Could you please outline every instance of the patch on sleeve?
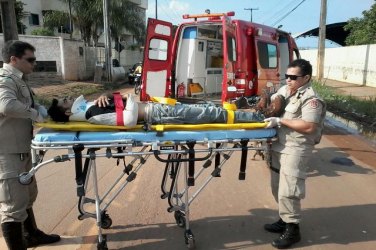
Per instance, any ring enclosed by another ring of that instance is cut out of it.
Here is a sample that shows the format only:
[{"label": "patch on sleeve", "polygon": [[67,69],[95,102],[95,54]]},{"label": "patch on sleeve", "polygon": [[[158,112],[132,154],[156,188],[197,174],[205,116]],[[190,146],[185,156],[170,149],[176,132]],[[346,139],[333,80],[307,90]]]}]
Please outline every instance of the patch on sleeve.
[{"label": "patch on sleeve", "polygon": [[319,101],[316,99],[314,99],[309,102],[310,103],[310,107],[313,109],[317,109],[319,106]]}]

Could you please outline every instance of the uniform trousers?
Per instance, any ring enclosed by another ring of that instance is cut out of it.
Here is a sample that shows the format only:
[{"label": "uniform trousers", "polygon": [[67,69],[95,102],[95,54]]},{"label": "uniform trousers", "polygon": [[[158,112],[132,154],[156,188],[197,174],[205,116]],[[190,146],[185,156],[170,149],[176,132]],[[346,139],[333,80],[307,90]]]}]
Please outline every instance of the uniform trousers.
[{"label": "uniform trousers", "polygon": [[8,222],[22,222],[28,217],[26,209],[31,208],[37,196],[38,192],[37,186],[35,178],[33,180],[30,185],[24,185],[20,184],[18,177],[19,174],[30,170],[32,166],[31,153],[25,153],[21,154],[0,154],[0,209],[1,223]]},{"label": "uniform trousers", "polygon": [[[301,217],[301,199],[305,199],[305,181],[309,156],[293,155],[272,151],[272,158],[271,185],[272,193],[278,204],[280,218],[287,223],[300,223]],[[272,170],[279,170],[279,173]]]}]

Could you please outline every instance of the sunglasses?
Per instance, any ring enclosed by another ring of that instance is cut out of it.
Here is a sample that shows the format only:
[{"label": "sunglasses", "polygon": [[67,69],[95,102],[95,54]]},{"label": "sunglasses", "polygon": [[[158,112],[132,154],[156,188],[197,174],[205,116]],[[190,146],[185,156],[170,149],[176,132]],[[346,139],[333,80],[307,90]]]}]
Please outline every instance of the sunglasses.
[{"label": "sunglasses", "polygon": [[291,75],[285,74],[285,79],[291,78],[289,79],[293,80],[297,80],[298,77],[305,77],[303,76]]},{"label": "sunglasses", "polygon": [[32,57],[28,58],[23,58],[30,63],[34,63],[36,60],[36,58],[35,57]]}]

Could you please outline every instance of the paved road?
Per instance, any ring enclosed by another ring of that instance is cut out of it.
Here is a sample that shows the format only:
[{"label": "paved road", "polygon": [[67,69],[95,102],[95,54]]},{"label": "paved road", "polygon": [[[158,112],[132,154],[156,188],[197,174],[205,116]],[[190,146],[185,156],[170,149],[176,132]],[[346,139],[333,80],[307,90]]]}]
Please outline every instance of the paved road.
[{"label": "paved road", "polygon": [[[309,177],[307,181],[307,197],[303,203],[302,241],[295,246],[299,249],[375,249],[376,243],[376,168],[375,163],[376,149],[375,144],[353,135],[343,135],[340,129],[327,127],[321,143],[318,147],[310,164]],[[221,178],[214,179],[191,205],[191,227],[195,235],[197,249],[273,249],[269,243],[277,236],[262,230],[263,224],[277,219],[275,203],[269,189],[269,170],[261,159],[249,160],[246,181],[237,180],[240,159],[239,154],[234,154],[224,167]],[[167,205],[166,201],[160,199],[160,183],[163,170],[162,164],[150,157],[147,163],[135,179],[113,203],[108,211],[113,221],[113,226],[104,232],[108,235],[108,248],[113,249],[175,249],[186,249],[183,238],[183,230],[176,226],[173,215],[166,211]],[[38,248],[55,250],[76,249],[96,249],[97,228],[93,219],[77,220],[77,211],[73,161],[46,166],[36,174],[39,185],[39,196],[35,206],[36,217],[41,228],[47,232],[60,233],[64,238],[58,245]],[[112,160],[98,159],[98,172],[100,188],[111,183],[121,172],[121,168]],[[3,239],[0,240],[0,249],[5,249]],[[54,155],[48,152],[46,158]]]}]

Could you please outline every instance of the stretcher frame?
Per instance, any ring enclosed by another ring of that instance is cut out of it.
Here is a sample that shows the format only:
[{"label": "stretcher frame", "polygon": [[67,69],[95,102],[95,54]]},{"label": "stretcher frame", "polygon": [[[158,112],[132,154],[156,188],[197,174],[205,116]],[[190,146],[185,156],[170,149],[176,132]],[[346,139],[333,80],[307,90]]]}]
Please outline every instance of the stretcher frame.
[{"label": "stretcher frame", "polygon": [[[189,249],[195,248],[195,239],[190,226],[190,205],[198,196],[213,178],[219,177],[222,167],[235,151],[241,151],[241,160],[239,174],[239,179],[244,181],[246,174],[247,156],[248,150],[256,150],[256,152],[265,152],[266,160],[270,163],[269,151],[274,137],[252,139],[246,138],[222,139],[208,140],[164,141],[163,136],[154,141],[144,142],[128,139],[105,141],[65,141],[43,142],[33,141],[31,146],[33,167],[29,172],[20,174],[19,181],[23,184],[29,184],[37,171],[41,168],[52,163],[61,163],[75,158],[75,165],[79,215],[77,219],[95,218],[98,231],[97,249],[104,250],[108,249],[106,235],[103,234],[102,229],[109,229],[113,222],[106,210],[115,199],[136,177],[138,172],[150,156],[154,156],[159,161],[165,163],[165,168],[161,184],[161,198],[168,201],[168,212],[174,212],[174,217],[178,226],[185,228],[184,235],[185,243]],[[105,192],[101,198],[99,194],[96,158],[100,157],[113,158],[118,160],[130,157],[129,163],[125,165],[121,174]],[[195,185],[195,180],[212,164],[214,160],[214,170],[190,197],[189,188]],[[62,150],[68,150],[67,154],[58,155],[50,159],[44,160],[46,150]],[[93,198],[87,197],[87,188],[91,178],[94,193]],[[85,204],[95,204],[95,212],[87,210]],[[202,166],[199,171],[195,172],[195,162],[203,162]],[[181,189],[178,179],[180,175],[184,182]],[[206,155],[197,158],[197,153]],[[105,152],[97,152],[101,149],[105,149]],[[84,167],[82,164],[84,159]]]}]

